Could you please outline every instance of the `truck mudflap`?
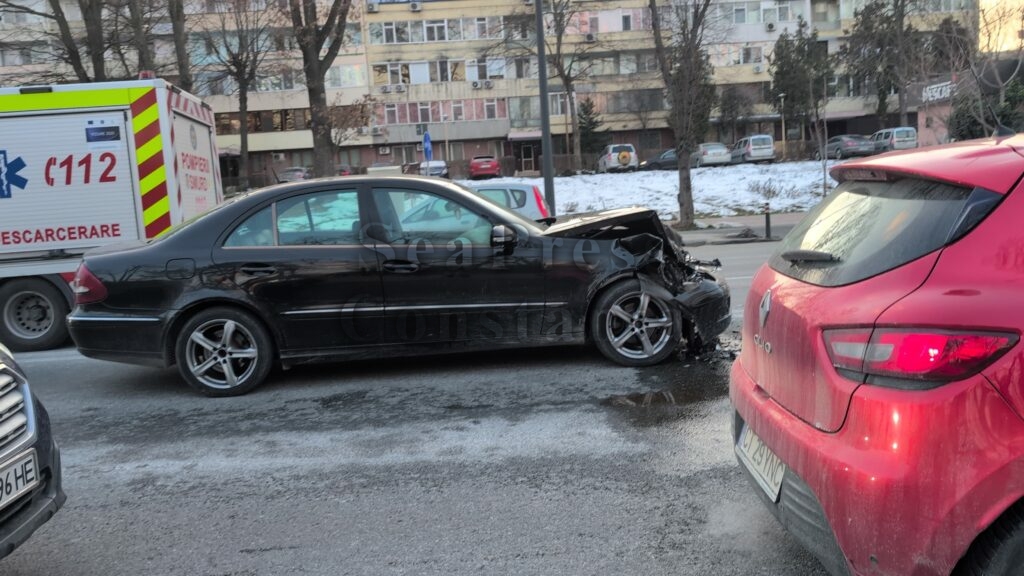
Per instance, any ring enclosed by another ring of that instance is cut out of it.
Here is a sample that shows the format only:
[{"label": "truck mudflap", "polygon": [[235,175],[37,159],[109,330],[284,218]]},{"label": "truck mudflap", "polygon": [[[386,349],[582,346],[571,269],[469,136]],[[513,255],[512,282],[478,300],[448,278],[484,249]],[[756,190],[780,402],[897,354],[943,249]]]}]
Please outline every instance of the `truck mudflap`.
[{"label": "truck mudflap", "polygon": [[715,338],[729,327],[731,320],[731,298],[727,284],[711,270],[721,267],[720,261],[701,261],[693,259],[688,253],[669,243],[669,251],[665,251],[665,240],[647,233],[622,238],[617,241],[622,248],[634,257],[633,266],[643,291],[673,305],[693,328],[692,333],[686,334],[687,346],[691,351],[697,351],[714,342]]}]

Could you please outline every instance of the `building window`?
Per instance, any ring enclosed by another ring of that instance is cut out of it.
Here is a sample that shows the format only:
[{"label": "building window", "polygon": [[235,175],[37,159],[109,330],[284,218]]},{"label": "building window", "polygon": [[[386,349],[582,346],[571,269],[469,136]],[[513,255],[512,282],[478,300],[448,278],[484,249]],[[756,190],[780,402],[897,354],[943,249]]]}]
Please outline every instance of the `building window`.
[{"label": "building window", "polygon": [[632,31],[632,19],[630,14],[623,14],[622,17],[622,31]]},{"label": "building window", "polygon": [[737,24],[746,24],[746,7],[735,7],[733,14],[733,22]]},{"label": "building window", "polygon": [[457,100],[452,102],[452,121],[461,121],[465,119],[463,105],[463,101]]},{"label": "building window", "polygon": [[475,20],[475,28],[476,38],[481,39],[485,39],[489,37],[488,23],[488,19],[485,17],[477,17]]},{"label": "building window", "polygon": [[396,104],[384,104],[385,118],[385,124],[391,125],[398,124],[398,112]]},{"label": "building window", "polygon": [[590,16],[588,20],[589,30],[590,33],[595,34],[599,32],[599,18],[596,16]]},{"label": "building window", "polygon": [[447,25],[445,20],[429,20],[424,23],[425,33],[425,40],[428,42],[432,42],[447,41]]},{"label": "building window", "polygon": [[419,123],[427,123],[432,122],[431,106],[429,102],[418,102]]},{"label": "building window", "polygon": [[744,47],[742,50],[742,63],[746,64],[751,63],[758,63],[762,62],[762,47]]},{"label": "building window", "polygon": [[565,115],[567,112],[567,100],[564,93],[549,94],[549,115]]},{"label": "building window", "polygon": [[526,78],[536,78],[537,74],[535,66],[535,62],[533,58],[523,57],[518,57],[514,59],[515,78],[523,79]]},{"label": "building window", "polygon": [[484,114],[486,119],[493,119],[497,118],[497,99],[486,99],[484,102]]}]

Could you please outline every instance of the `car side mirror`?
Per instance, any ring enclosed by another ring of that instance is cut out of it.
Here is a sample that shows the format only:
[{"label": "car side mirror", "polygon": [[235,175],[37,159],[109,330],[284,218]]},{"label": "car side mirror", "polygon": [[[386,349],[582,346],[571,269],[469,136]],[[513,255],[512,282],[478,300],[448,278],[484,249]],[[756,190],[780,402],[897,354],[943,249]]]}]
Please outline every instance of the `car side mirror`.
[{"label": "car side mirror", "polygon": [[503,224],[493,225],[491,236],[491,246],[495,248],[502,248],[505,255],[511,255],[517,242],[517,232],[511,227]]}]

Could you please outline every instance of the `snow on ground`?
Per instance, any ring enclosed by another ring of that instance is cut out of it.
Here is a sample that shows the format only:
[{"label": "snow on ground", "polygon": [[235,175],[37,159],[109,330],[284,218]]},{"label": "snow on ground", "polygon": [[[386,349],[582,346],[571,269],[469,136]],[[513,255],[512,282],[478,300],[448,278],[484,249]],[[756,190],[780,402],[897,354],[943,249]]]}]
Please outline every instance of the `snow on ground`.
[{"label": "snow on ground", "polygon": [[[770,164],[750,164],[697,168],[692,171],[695,213],[699,216],[730,216],[762,211],[767,195],[774,195],[769,202],[773,211],[803,211],[815,205],[822,196],[822,167],[820,162],[805,161]],[[581,175],[554,178],[557,213],[566,214],[639,205],[654,208],[665,219],[672,219],[678,215],[678,173],[674,171],[644,171],[628,173]],[[503,178],[492,182],[504,181],[534,184],[543,191],[543,178]],[[831,189],[837,183],[829,177],[828,182]]]}]

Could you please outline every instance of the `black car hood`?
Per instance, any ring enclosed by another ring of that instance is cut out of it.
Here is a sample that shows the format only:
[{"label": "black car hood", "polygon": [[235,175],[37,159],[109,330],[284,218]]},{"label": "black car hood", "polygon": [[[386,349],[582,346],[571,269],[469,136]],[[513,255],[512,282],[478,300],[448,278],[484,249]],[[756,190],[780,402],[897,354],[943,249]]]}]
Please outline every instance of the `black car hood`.
[{"label": "black car hood", "polygon": [[666,242],[676,257],[681,260],[685,259],[681,237],[662,223],[656,211],[642,207],[632,207],[573,215],[563,220],[560,216],[558,222],[544,230],[543,236],[561,238],[612,239],[621,239],[642,234],[650,234]]},{"label": "black car hood", "polygon": [[645,232],[663,237],[665,229],[654,210],[640,207],[632,207],[572,215],[564,219],[560,216],[558,221],[544,231],[543,235],[553,237],[608,238],[617,238]]}]

